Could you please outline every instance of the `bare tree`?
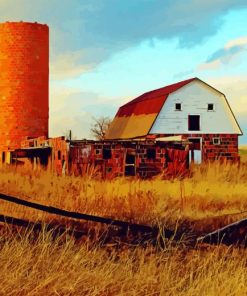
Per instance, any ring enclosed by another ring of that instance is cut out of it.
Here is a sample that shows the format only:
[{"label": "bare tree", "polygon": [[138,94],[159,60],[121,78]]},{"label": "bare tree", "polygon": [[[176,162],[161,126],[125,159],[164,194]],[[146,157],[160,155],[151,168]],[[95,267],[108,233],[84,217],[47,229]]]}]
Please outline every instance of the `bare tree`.
[{"label": "bare tree", "polygon": [[94,121],[91,125],[90,131],[93,137],[98,140],[104,140],[105,138],[106,131],[108,130],[112,120],[108,117],[105,117],[104,116],[97,118],[93,118],[93,122]]}]

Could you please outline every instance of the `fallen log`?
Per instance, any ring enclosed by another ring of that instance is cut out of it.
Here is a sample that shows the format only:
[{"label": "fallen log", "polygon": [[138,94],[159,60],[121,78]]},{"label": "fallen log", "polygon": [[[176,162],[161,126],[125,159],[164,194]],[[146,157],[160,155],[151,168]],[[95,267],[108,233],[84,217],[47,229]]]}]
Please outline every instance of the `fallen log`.
[{"label": "fallen log", "polygon": [[[16,197],[3,194],[0,194],[0,199],[26,207],[32,208],[37,210],[67,218],[77,220],[82,220],[90,222],[94,222],[109,225],[112,229],[117,227],[117,236],[124,237],[128,236],[132,236],[135,241],[141,242],[150,241],[155,242],[159,239],[173,239],[177,240],[182,237],[178,233],[168,229],[164,227],[152,226],[134,223],[103,217],[81,213],[77,212],[69,211],[54,207],[48,206],[25,200]],[[21,223],[23,227],[30,222],[24,220],[11,217],[1,216],[2,223],[3,222],[12,224]],[[33,224],[40,228],[42,223],[38,222]]]},{"label": "fallen log", "polygon": [[[107,225],[112,229],[109,233],[110,237],[113,229],[115,236],[124,237],[131,236],[133,241],[143,243],[150,241],[153,243],[161,242],[162,245],[164,239],[180,240],[184,234],[177,231],[173,231],[164,227],[153,226],[145,225],[103,217],[92,215],[76,212],[68,211],[54,207],[44,205],[21,199],[11,196],[3,194],[0,194],[0,199],[13,203],[41,211],[79,221],[83,220],[85,221],[99,223]],[[201,243],[233,245],[242,245],[247,247],[247,218],[230,224],[224,227],[207,234],[201,237],[193,239],[196,244]],[[16,218],[0,215],[0,222],[4,222],[10,224],[27,227],[32,226],[38,230],[42,228],[43,222],[31,222]],[[68,230],[68,226],[57,223],[55,224],[46,224],[48,228],[46,229],[55,229],[55,232],[61,233]],[[86,234],[85,231],[75,230],[74,228],[68,231],[79,237]],[[192,241],[189,245],[195,245]]]},{"label": "fallen log", "polygon": [[85,231],[76,230],[74,229],[70,229],[65,225],[53,224],[49,224],[42,222],[34,222],[9,216],[4,215],[0,215],[0,222],[11,225],[18,226],[31,229],[31,230],[35,232],[40,232],[43,228],[47,231],[52,231],[54,236],[60,235],[64,233],[66,233],[72,235],[79,238],[85,235]]},{"label": "fallen log", "polygon": [[246,218],[233,223],[232,223],[214,231],[203,236],[197,239],[197,243],[219,244],[221,243],[227,245],[240,245],[246,247],[247,245],[247,218]]},{"label": "fallen log", "polygon": [[[102,246],[107,244],[112,243],[119,246],[123,243],[126,243],[131,246],[146,246],[150,244],[164,248],[165,246],[164,236],[155,231],[151,232],[142,232],[134,233],[130,231],[127,233],[120,228],[115,226],[109,225],[106,227],[101,228],[96,224],[80,228],[78,224],[75,226],[69,226],[58,222],[47,223],[43,221],[37,221],[35,222],[28,220],[12,217],[13,216],[0,215],[0,229],[10,230],[11,232],[17,230],[18,234],[20,228],[28,229],[28,232],[23,232],[29,234],[33,233],[35,238],[40,232],[50,232],[53,239],[59,236],[64,235],[69,235],[73,237],[77,240],[83,239],[84,240],[96,241]],[[15,228],[4,228],[4,225],[11,225]],[[177,239],[175,236],[170,239]]]}]

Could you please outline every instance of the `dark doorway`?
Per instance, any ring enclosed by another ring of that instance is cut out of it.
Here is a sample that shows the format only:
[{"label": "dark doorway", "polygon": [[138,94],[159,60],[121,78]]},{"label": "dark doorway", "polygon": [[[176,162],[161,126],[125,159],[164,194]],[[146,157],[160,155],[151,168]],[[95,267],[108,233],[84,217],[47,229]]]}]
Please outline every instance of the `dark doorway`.
[{"label": "dark doorway", "polygon": [[2,152],[2,163],[5,163],[5,152]]},{"label": "dark doorway", "polygon": [[189,115],[188,118],[188,130],[191,131],[199,131],[200,129],[200,115]]},{"label": "dark doorway", "polygon": [[40,161],[40,164],[45,167],[47,167],[48,163],[48,159],[49,155],[50,154],[46,153],[50,151],[44,151],[42,154],[41,152],[39,157]]},{"label": "dark doorway", "polygon": [[191,144],[190,145],[189,161],[195,163],[200,164],[202,161],[202,155],[201,142],[201,138],[190,138],[188,139]]}]

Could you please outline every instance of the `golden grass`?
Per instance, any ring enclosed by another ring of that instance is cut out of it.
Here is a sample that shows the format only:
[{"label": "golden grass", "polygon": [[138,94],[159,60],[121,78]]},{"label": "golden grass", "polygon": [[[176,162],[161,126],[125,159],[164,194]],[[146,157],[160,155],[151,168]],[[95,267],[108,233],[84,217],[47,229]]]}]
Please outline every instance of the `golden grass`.
[{"label": "golden grass", "polygon": [[[71,176],[60,177],[44,172],[34,172],[31,176],[29,171],[21,169],[16,170],[5,168],[1,169],[0,182],[0,192],[6,193],[47,205],[50,205],[69,210],[119,219],[140,223],[151,224],[162,224],[167,223],[172,226],[178,222],[182,224],[186,221],[193,224],[198,224],[202,229],[201,220],[205,226],[207,231],[212,230],[216,227],[233,221],[237,217],[228,214],[240,214],[247,211],[247,167],[243,162],[240,166],[234,165],[222,165],[218,164],[195,166],[192,170],[192,177],[181,180],[164,180],[160,177],[150,180],[145,180],[121,178],[110,181],[98,180],[93,179],[89,176],[83,178]],[[3,214],[24,218],[49,220],[56,217],[34,210],[30,210],[23,207],[10,205],[6,202],[0,201],[1,209]],[[204,219],[218,218],[208,224]],[[219,220],[218,216],[222,216]]]},{"label": "golden grass", "polygon": [[[96,242],[76,242],[70,237],[52,239],[51,233],[42,232],[36,239],[30,239],[30,234],[20,234],[11,230],[7,233],[3,231],[0,237],[0,295],[160,295],[242,295],[247,295],[246,279],[247,250],[222,246],[217,247],[202,246],[195,249],[187,249],[181,244],[170,244],[163,250],[158,250],[152,247],[135,247],[122,246],[119,250],[109,246],[102,248]],[[240,166],[212,164],[192,167],[192,176],[183,180],[164,180],[160,177],[146,181],[135,179],[120,178],[110,181],[96,180],[89,175],[83,178],[71,176],[60,177],[41,171],[30,172],[23,169],[2,168],[0,172],[0,191],[26,199],[70,210],[148,224],[166,223],[172,229],[176,223],[180,227],[194,229],[198,234],[213,230],[247,215],[247,165],[242,162]],[[47,215],[34,210],[29,210],[0,201],[0,213],[33,220],[46,220],[55,219],[55,215]]]},{"label": "golden grass", "polygon": [[169,247],[162,251],[158,251],[153,248],[124,248],[117,250],[110,248],[101,248],[87,244],[76,244],[71,238],[51,240],[51,233],[42,233],[33,242],[26,234],[20,237],[12,236],[10,232],[8,238],[0,242],[0,295],[8,296],[17,295],[33,296],[40,295],[88,295],[92,296],[115,295],[158,295],[185,295],[189,296],[206,295],[247,295],[247,278],[246,267],[247,251],[243,249],[238,249],[221,246],[220,247],[200,248],[193,250],[185,250],[179,247]]}]

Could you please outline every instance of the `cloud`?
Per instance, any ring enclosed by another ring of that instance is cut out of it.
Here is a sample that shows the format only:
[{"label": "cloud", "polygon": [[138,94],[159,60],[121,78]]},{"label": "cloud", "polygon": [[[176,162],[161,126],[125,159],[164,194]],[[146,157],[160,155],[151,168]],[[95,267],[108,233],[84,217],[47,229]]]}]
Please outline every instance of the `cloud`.
[{"label": "cloud", "polygon": [[247,44],[247,36],[245,36],[232,40],[230,40],[225,46],[226,49],[235,47],[236,46],[246,46]]},{"label": "cloud", "polygon": [[108,116],[113,118],[118,108],[122,101],[121,97],[107,98],[93,92],[85,92],[75,88],[61,88],[52,88],[51,93],[49,119],[49,129],[51,137],[62,135],[71,129],[74,136],[79,139],[84,138],[90,138],[90,126],[93,121],[93,117],[97,118],[101,116]]},{"label": "cloud", "polygon": [[247,110],[247,77],[246,75],[244,76],[227,76],[221,77],[215,78],[217,77],[208,78],[207,81],[211,85],[225,94],[234,112],[237,116],[244,117],[246,118]]},{"label": "cloud", "polygon": [[50,63],[50,75],[51,79],[64,79],[77,76],[80,75],[85,72],[92,68],[93,65],[89,63],[79,63],[82,55],[84,54],[80,51],[76,52],[60,54]]},{"label": "cloud", "polygon": [[[99,50],[94,48],[92,49],[85,49],[69,52],[62,53],[53,58],[50,64],[50,74],[52,79],[69,79],[80,75],[91,70],[96,67],[99,63],[103,61],[102,54],[103,50]],[[97,50],[99,53],[97,55]]]},{"label": "cloud", "polygon": [[246,44],[242,45],[235,45],[231,47],[226,48],[226,47],[217,51],[210,56],[206,62],[207,63],[209,63],[219,61],[224,64],[226,64],[230,62],[233,58],[242,52],[246,50]]},{"label": "cloud", "polygon": [[196,70],[198,71],[209,70],[216,70],[220,68],[221,64],[222,63],[218,60],[216,60],[211,62],[205,63],[204,63],[198,66]]},{"label": "cloud", "polygon": [[235,60],[243,53],[247,51],[247,36],[243,36],[243,37],[232,40],[231,40],[222,48],[216,51],[207,59],[205,63],[199,65],[197,70],[201,71],[202,70],[214,70],[219,69],[222,65],[229,64],[234,60]]},{"label": "cloud", "polygon": [[[69,1],[49,0],[38,1],[24,0],[17,1],[0,1],[0,21],[37,21],[41,23],[47,23],[50,27],[51,47],[51,67],[53,77],[61,79],[68,77],[77,76],[82,73],[94,69],[98,64],[107,59],[117,52],[137,45],[145,40],[178,38],[180,46],[187,47],[193,46],[201,42],[206,38],[215,34],[224,20],[222,16],[232,9],[247,7],[246,0],[217,0],[213,1],[195,0],[182,1],[178,0],[99,0],[95,1],[85,0],[73,0]],[[61,70],[65,74],[58,74]],[[63,64],[58,66],[58,62]]]}]

